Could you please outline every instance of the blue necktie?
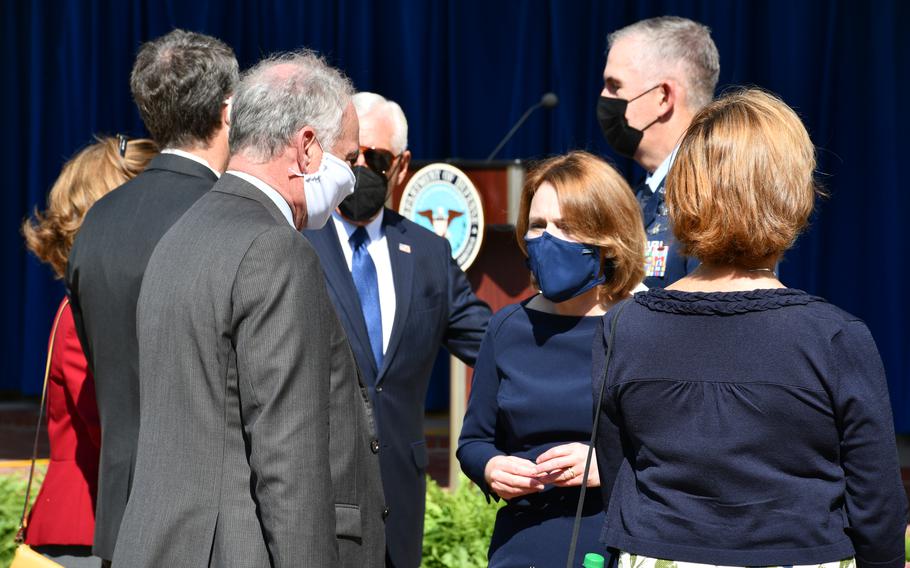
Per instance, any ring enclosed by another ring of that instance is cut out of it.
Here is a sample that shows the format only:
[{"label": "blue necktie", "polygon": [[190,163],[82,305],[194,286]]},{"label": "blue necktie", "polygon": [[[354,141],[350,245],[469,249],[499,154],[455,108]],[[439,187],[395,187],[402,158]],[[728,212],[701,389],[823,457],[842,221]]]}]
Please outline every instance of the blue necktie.
[{"label": "blue necktie", "polygon": [[352,274],[354,283],[358,293],[374,359],[377,366],[377,373],[381,366],[383,358],[382,343],[382,324],[376,267],[367,249],[370,239],[365,228],[361,226],[356,229],[348,239],[353,253],[352,258]]}]

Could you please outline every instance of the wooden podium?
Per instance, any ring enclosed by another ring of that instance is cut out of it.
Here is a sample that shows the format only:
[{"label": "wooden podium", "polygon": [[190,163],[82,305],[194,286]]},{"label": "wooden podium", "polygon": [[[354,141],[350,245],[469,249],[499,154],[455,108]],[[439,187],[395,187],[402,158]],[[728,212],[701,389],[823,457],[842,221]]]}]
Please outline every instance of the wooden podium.
[{"label": "wooden podium", "polygon": [[[466,272],[476,295],[489,304],[493,312],[530,296],[535,291],[530,285],[530,275],[525,263],[525,258],[517,243],[515,228],[524,176],[524,165],[519,160],[490,162],[449,160],[443,162],[462,170],[472,182],[480,195],[485,221],[484,237],[478,255]],[[450,356],[449,373],[449,486],[453,488],[457,485],[460,470],[455,455],[473,372],[457,358]],[[405,182],[393,191],[391,208],[398,210],[403,191],[413,174],[428,165],[440,161],[413,161]]]},{"label": "wooden podium", "polygon": [[[530,286],[529,272],[525,263],[525,258],[518,247],[514,232],[525,171],[523,163],[518,160],[485,162],[449,160],[443,162],[454,166],[466,173],[479,192],[483,206],[485,222],[484,240],[478,257],[466,272],[477,296],[486,301],[494,312],[507,305],[525,298],[535,292]],[[391,208],[398,210],[401,196],[405,186],[415,172],[427,165],[439,162],[413,161],[405,182],[393,191]]]}]

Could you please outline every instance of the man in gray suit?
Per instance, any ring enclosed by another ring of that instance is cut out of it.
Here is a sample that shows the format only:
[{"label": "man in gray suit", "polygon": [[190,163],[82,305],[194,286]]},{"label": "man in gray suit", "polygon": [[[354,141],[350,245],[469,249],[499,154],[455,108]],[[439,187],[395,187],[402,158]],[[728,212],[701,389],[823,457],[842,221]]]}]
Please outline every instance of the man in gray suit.
[{"label": "man in gray suit", "polygon": [[148,263],[137,310],[140,355],[140,428],[136,475],[115,552],[114,565],[134,568],[168,566],[273,567],[382,567],[384,560],[383,500],[371,411],[350,347],[328,297],[316,253],[298,230],[321,226],[341,200],[353,191],[354,177],[349,164],[359,155],[358,128],[350,81],[312,52],[303,51],[270,58],[245,73],[234,96],[230,133],[231,157],[226,174],[163,237]]}]

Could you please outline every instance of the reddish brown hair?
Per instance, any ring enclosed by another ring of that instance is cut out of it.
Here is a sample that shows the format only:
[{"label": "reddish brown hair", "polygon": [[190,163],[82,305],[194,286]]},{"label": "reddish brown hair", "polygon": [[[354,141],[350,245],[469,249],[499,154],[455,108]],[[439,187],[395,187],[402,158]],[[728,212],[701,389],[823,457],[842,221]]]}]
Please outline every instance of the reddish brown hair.
[{"label": "reddish brown hair", "polygon": [[639,206],[629,186],[618,172],[603,160],[587,152],[575,151],[564,155],[551,158],[540,163],[528,174],[522,192],[516,227],[519,246],[526,255],[524,237],[528,229],[530,206],[534,195],[543,183],[548,183],[556,189],[565,230],[574,240],[600,247],[602,261],[612,259],[615,265],[613,278],[600,287],[602,301],[626,297],[644,277],[644,254],[646,238]]},{"label": "reddish brown hair", "polygon": [[34,218],[25,219],[21,228],[27,248],[42,261],[50,265],[59,279],[63,277],[69,253],[76,235],[89,208],[102,196],[140,173],[159,150],[153,141],[146,139],[128,140],[124,156],[120,155],[118,139],[110,137],[98,137],[96,142],[83,149],[66,163],[49,193],[47,209],[41,214],[35,209]]}]

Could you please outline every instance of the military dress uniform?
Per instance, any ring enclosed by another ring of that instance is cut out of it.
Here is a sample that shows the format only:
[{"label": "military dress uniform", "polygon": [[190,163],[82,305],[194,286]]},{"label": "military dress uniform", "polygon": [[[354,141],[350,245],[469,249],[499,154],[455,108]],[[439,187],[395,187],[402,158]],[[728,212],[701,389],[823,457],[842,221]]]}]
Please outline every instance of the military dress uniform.
[{"label": "military dress uniform", "polygon": [[[635,194],[642,211],[647,240],[645,255],[645,277],[643,283],[649,288],[664,288],[695,270],[700,263],[697,259],[680,255],[679,245],[674,238],[665,201],[666,174],[675,155],[675,151],[648,179],[636,188]],[[663,175],[659,182],[653,190],[655,177]]]}]

